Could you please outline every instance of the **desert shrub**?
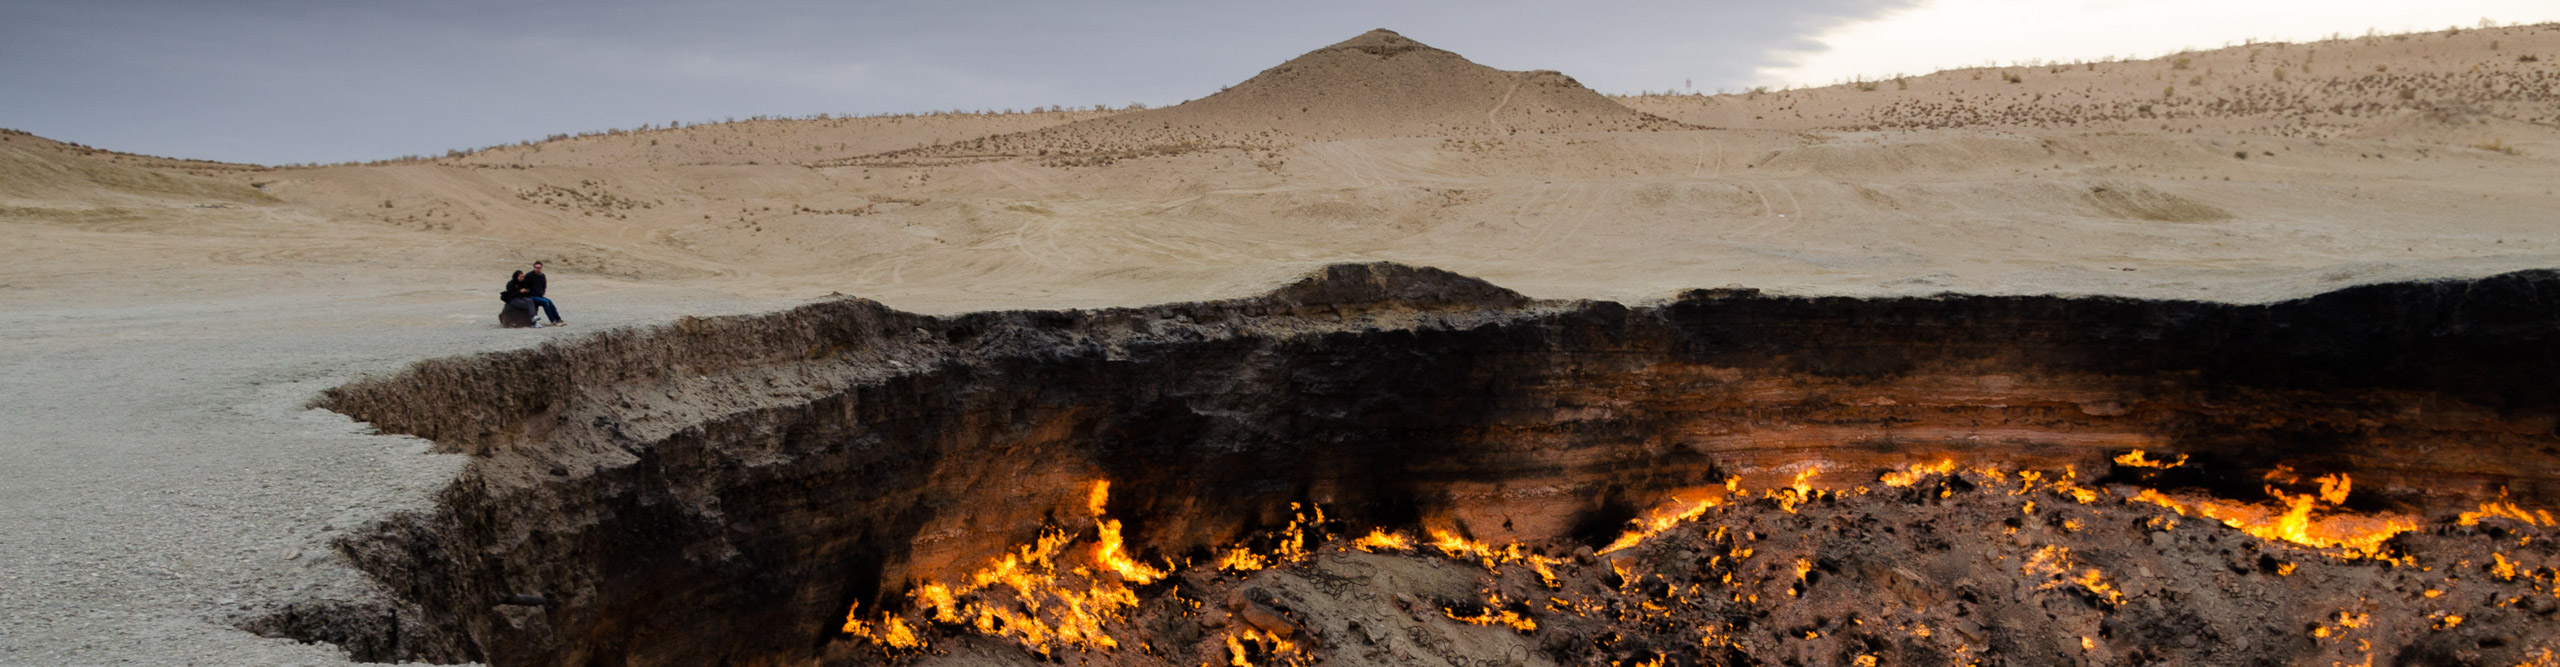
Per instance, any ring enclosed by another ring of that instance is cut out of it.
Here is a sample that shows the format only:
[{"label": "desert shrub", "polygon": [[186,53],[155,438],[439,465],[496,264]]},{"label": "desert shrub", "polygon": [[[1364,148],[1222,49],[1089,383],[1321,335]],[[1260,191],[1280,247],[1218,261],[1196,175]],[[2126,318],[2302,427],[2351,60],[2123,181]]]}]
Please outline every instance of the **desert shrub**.
[{"label": "desert shrub", "polygon": [[2506,144],[2501,140],[2494,139],[2488,142],[2472,145],[2473,148],[2510,155],[2520,155],[2520,150],[2513,146]]}]

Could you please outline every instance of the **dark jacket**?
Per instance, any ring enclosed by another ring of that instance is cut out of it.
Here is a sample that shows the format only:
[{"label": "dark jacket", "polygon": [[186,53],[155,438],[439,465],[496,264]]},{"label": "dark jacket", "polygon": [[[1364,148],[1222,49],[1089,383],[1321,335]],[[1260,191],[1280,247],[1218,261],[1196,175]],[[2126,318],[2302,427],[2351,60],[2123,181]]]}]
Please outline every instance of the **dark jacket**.
[{"label": "dark jacket", "polygon": [[541,297],[545,296],[547,279],[541,272],[528,272],[522,280],[519,286],[525,291],[521,296],[534,297]]},{"label": "dark jacket", "polygon": [[521,279],[510,279],[500,293],[502,302],[509,302],[522,296],[517,293],[522,284]]}]

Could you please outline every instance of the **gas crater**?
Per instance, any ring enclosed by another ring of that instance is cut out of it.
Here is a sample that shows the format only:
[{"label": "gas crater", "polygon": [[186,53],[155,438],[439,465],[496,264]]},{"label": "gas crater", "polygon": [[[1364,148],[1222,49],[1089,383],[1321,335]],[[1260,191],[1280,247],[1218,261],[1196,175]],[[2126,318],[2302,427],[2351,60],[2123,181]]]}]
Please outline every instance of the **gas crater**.
[{"label": "gas crater", "polygon": [[1655,305],[1539,300],[1434,268],[1336,264],[1262,297],[1146,308],[924,316],[845,298],[762,316],[700,319],[416,366],[328,391],[315,404],[472,458],[433,512],[396,516],[336,545],[381,585],[373,599],[299,602],[243,624],[261,634],[335,643],[362,659],[526,665],[801,664],[1556,664],[1591,665],[2210,664],[2549,664],[2560,644],[2553,515],[2560,491],[2560,273],[2541,270],[2472,280],[2362,286],[2294,301],[2248,305],[2094,297],[1813,298],[1701,289]]}]

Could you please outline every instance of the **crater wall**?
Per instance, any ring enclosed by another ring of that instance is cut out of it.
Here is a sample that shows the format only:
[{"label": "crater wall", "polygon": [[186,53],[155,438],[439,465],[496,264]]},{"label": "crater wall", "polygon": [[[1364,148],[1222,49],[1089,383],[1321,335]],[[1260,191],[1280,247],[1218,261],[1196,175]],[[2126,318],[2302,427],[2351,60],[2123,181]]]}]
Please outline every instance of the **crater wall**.
[{"label": "crater wall", "polygon": [[1770,296],[1744,290],[1693,291],[1660,305],[1537,301],[1460,275],[1390,264],[1337,265],[1262,298],[1144,308],[927,317],[847,298],[764,316],[695,320],[474,357],[438,360],[327,392],[316,405],[474,457],[432,513],[398,517],[339,547],[384,584],[386,599],[368,607],[299,608],[263,621],[266,632],[341,642],[361,658],[532,664],[788,663],[831,654],[848,607],[880,608],[923,580],[947,580],[1086,514],[1087,484],[1104,479],[1132,550],[1151,559],[1189,559],[1289,520],[1290,503],[1310,503],[1354,526],[1448,525],[1483,541],[1603,544],[1637,513],[1675,493],[1737,479],[1761,488],[1799,477],[1836,487],[1872,483],[1881,470],[1938,459],[2103,471],[2109,458],[2135,448],[2200,462],[2180,483],[2223,494],[2254,493],[2269,467],[2354,472],[2360,507],[2425,515],[2501,494],[2547,506],[2559,501],[2560,273],[2530,272],[2465,281],[2365,286],[2291,302],[2249,305],[2097,298],[1952,296],[1875,300]]}]

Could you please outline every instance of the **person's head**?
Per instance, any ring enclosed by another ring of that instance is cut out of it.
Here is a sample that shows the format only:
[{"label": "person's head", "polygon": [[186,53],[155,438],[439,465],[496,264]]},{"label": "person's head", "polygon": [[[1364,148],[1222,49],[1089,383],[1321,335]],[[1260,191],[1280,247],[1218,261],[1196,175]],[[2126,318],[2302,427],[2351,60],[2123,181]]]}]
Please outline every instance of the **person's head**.
[{"label": "person's head", "polygon": [[521,270],[516,270],[511,277],[511,279],[521,279],[525,272]]},{"label": "person's head", "polygon": [[532,264],[532,273],[538,273],[542,272],[544,266],[542,262],[537,261]]}]

